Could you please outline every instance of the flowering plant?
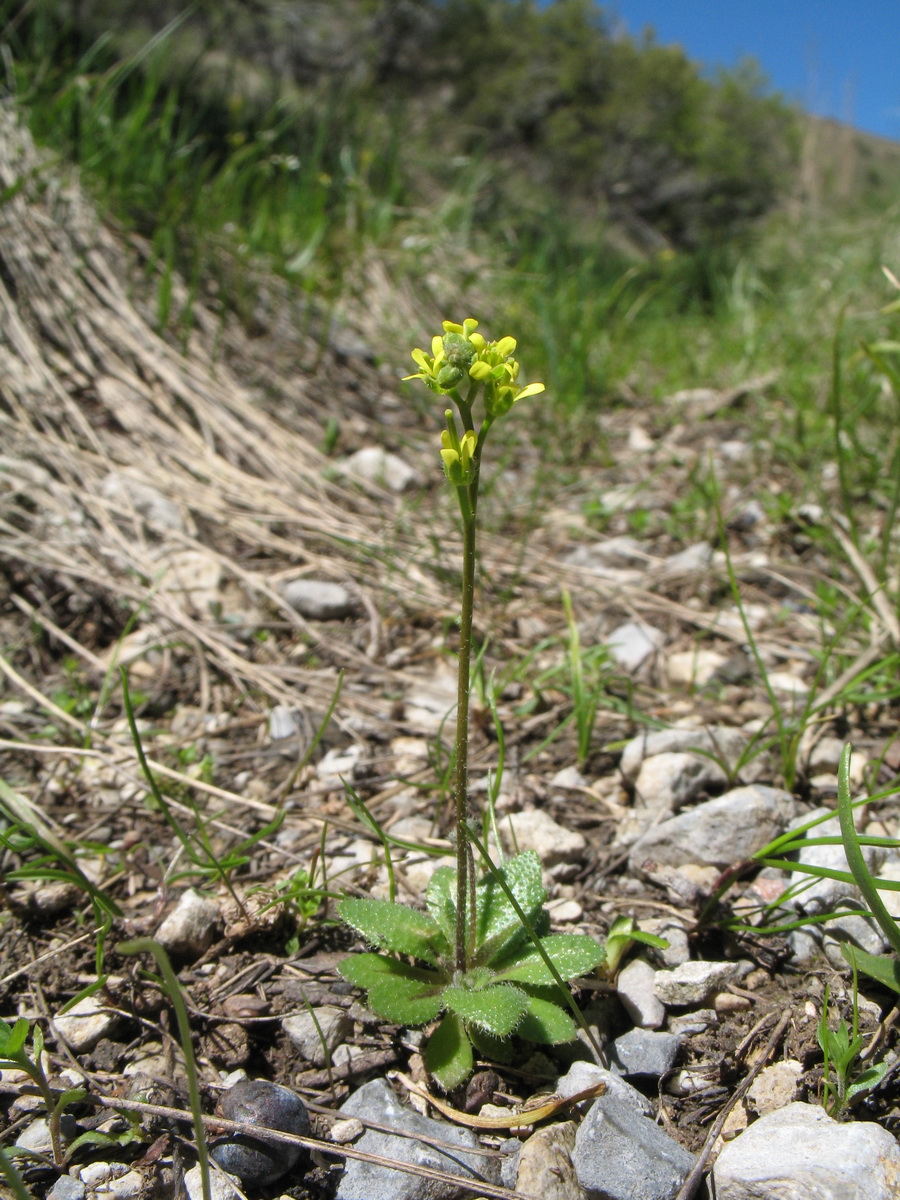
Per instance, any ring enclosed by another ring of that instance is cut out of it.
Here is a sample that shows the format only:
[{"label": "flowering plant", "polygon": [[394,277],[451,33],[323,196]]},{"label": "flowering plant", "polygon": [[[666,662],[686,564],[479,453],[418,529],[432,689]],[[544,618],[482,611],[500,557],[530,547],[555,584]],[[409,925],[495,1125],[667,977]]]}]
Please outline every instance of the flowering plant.
[{"label": "flowering plant", "polygon": [[[462,521],[463,545],[454,788],[457,869],[439,868],[427,889],[427,913],[386,900],[346,899],[338,906],[341,918],[381,952],[352,955],[339,967],[345,979],[367,990],[370,1007],[385,1018],[412,1026],[441,1018],[424,1052],[429,1070],[442,1088],[454,1088],[473,1070],[473,1046],[494,1057],[503,1058],[510,1034],[549,1044],[574,1038],[576,1025],[559,1005],[560,994],[574,1005],[563,983],[600,965],[605,950],[587,935],[550,935],[540,863],[535,853],[523,853],[494,868],[468,822],[468,714],[475,576],[476,517],[482,452],[491,426],[521,399],[544,392],[543,383],[520,385],[514,337],[488,342],[477,330],[478,321],[469,317],[460,324],[444,321],[443,334],[433,337],[430,355],[418,348],[411,353],[418,370],[406,379],[420,379],[436,394],[448,397],[456,408],[446,408],[440,453],[446,478],[456,493]],[[481,851],[490,869],[477,881],[473,845]],[[474,414],[480,397],[479,419]]]}]

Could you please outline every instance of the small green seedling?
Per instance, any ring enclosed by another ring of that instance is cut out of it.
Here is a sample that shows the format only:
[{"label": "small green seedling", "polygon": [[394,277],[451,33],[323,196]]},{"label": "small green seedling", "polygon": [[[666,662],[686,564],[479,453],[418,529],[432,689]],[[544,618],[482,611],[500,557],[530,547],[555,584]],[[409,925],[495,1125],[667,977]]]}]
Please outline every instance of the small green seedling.
[{"label": "small green seedling", "polygon": [[[388,953],[361,953],[344,960],[339,969],[346,980],[368,990],[368,1003],[376,1014],[402,1025],[422,1025],[441,1018],[426,1047],[425,1062],[439,1085],[448,1091],[462,1083],[473,1069],[473,1047],[496,1060],[506,1058],[511,1034],[536,1043],[555,1044],[570,1041],[576,1034],[575,1022],[558,1004],[557,981],[546,958],[564,981],[592,972],[604,959],[604,949],[586,934],[550,935],[539,857],[529,850],[488,873],[474,886],[475,947],[462,972],[455,967],[456,873],[450,866],[436,870],[426,892],[427,912],[378,899],[344,899],[339,906],[340,917],[373,945]],[[502,883],[506,886],[539,938],[535,944]]]},{"label": "small green seedling", "polygon": [[[557,1002],[560,994],[572,1004],[563,982],[595,969],[604,959],[604,950],[587,935],[549,935],[540,861],[535,853],[521,854],[476,880],[474,848],[482,849],[469,820],[468,767],[468,717],[471,685],[476,549],[476,519],[483,445],[493,424],[523,398],[543,392],[543,384],[519,385],[513,337],[488,342],[476,331],[478,322],[470,317],[461,324],[443,322],[443,334],[433,337],[430,355],[418,348],[412,352],[419,378],[433,393],[450,398],[457,412],[447,407],[440,453],[446,478],[457,496],[463,533],[460,624],[453,787],[457,867],[437,869],[426,892],[427,914],[393,902],[393,881],[390,900],[345,899],[338,907],[341,918],[381,952],[360,954],[346,959],[339,969],[348,981],[368,990],[369,1006],[382,1017],[404,1025],[422,1025],[441,1018],[426,1047],[426,1063],[439,1085],[447,1090],[457,1087],[473,1069],[473,1046],[490,1057],[504,1058],[513,1032],[529,1041],[553,1044],[573,1039],[577,1026]],[[480,399],[480,418],[473,411]]]},{"label": "small green seedling", "polygon": [[659,949],[666,949],[670,943],[665,939],[640,929],[634,919],[628,916],[619,916],[613,922],[606,937],[605,948],[605,959],[603,963],[603,974],[610,978],[614,978],[633,944],[640,943]]},{"label": "small green seedling", "polygon": [[852,1019],[851,1029],[842,1016],[834,1030],[828,1028],[828,1012],[829,992],[827,986],[817,1032],[817,1039],[824,1055],[823,1072],[823,1105],[832,1117],[841,1117],[855,1096],[877,1088],[889,1070],[889,1063],[884,1062],[865,1068],[860,1057],[864,1039],[858,1031],[857,977],[854,968]]},{"label": "small green seedling", "polygon": [[[43,1033],[38,1023],[32,1027],[25,1017],[18,1019],[12,1027],[0,1019],[0,1069],[21,1071],[33,1082],[47,1112],[53,1164],[59,1168],[63,1168],[74,1145],[66,1149],[60,1130],[61,1117],[67,1108],[83,1099],[87,1092],[81,1088],[69,1088],[57,1094],[49,1084],[42,1062],[44,1047]],[[30,1031],[31,1033],[31,1050],[26,1049]]]}]

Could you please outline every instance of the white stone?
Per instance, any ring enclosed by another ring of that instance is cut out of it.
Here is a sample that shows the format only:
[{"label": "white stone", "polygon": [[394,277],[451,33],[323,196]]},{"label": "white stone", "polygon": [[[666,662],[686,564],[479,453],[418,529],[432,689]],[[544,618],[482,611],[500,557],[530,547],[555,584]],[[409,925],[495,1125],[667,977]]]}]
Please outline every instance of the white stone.
[{"label": "white stone", "polygon": [[757,1113],[761,1116],[785,1107],[794,1100],[798,1082],[803,1070],[802,1065],[796,1060],[788,1059],[771,1064],[763,1069],[750,1086],[747,1095]]},{"label": "white stone", "polygon": [[309,620],[340,620],[352,614],[356,606],[352,594],[342,585],[328,581],[306,578],[301,578],[284,584],[280,589],[285,602]]},{"label": "white stone", "polygon": [[667,657],[666,672],[669,682],[674,685],[701,687],[709,682],[718,670],[728,662],[727,656],[717,651],[699,648],[694,650],[673,653]]},{"label": "white stone", "polygon": [[349,474],[399,493],[417,484],[419,480],[418,473],[401,458],[376,446],[362,448],[351,455],[339,466],[342,471]]},{"label": "white stone", "polygon": [[739,729],[727,726],[713,726],[698,728],[674,727],[670,729],[644,733],[630,740],[624,748],[620,764],[621,773],[629,780],[636,780],[644,759],[664,753],[680,752],[709,754],[733,767],[747,743],[747,734]]},{"label": "white stone", "polygon": [[[235,1177],[212,1165],[210,1171],[211,1200],[240,1200],[241,1193],[239,1191],[240,1181]],[[201,1167],[197,1164],[184,1173],[184,1186],[189,1200],[203,1200],[202,1179]]]},{"label": "white stone", "polygon": [[347,1144],[353,1142],[363,1135],[365,1127],[361,1121],[355,1118],[334,1121],[329,1131],[329,1139],[336,1144]]},{"label": "white stone", "polygon": [[628,672],[636,672],[646,660],[660,649],[665,642],[665,634],[658,629],[642,621],[631,621],[618,626],[605,640],[611,656],[618,665]]},{"label": "white stone", "polygon": [[222,570],[219,560],[211,553],[190,549],[174,549],[164,546],[156,557],[158,568],[164,571],[159,587],[160,594],[168,597],[179,604],[188,606],[201,616],[207,616],[211,606],[219,599]]},{"label": "white stone", "polygon": [[654,992],[664,1005],[685,1006],[702,1003],[740,975],[741,969],[739,963],[693,960],[682,964],[674,969],[657,971],[654,982]]},{"label": "white stone", "polygon": [[645,959],[638,957],[630,960],[619,972],[616,984],[619,999],[631,1019],[639,1026],[646,1029],[659,1029],[665,1020],[666,1012],[664,1006],[655,994],[654,985],[656,971]]},{"label": "white stone", "polygon": [[543,868],[559,876],[559,868],[577,868],[587,845],[585,838],[579,832],[566,829],[542,809],[532,809],[524,812],[510,814],[500,825],[500,833],[510,852],[532,850],[536,851],[540,857]]},{"label": "white stone", "polygon": [[353,1022],[346,1009],[324,1004],[311,1012],[306,1012],[285,1018],[282,1022],[282,1028],[305,1059],[317,1067],[324,1067],[332,1053],[352,1032]]},{"label": "white stone", "polygon": [[197,958],[211,946],[223,927],[222,917],[216,902],[190,887],[180,897],[175,907],[163,920],[156,932],[156,938],[171,954],[181,957]]},{"label": "white stone", "polygon": [[151,525],[161,529],[185,531],[185,524],[178,506],[166,497],[156,488],[119,472],[112,472],[101,483],[101,494],[127,509],[131,507]]},{"label": "white stone", "polygon": [[[756,784],[732,790],[661,822],[646,832],[632,848],[632,871],[647,858],[661,865],[680,867],[686,864],[710,865],[723,869],[735,862],[747,859],[783,832],[795,813],[796,806],[792,794],[779,789]],[[651,759],[645,763],[640,779],[645,768],[657,760]]]},{"label": "white stone", "polygon": [[117,1013],[108,1011],[96,995],[90,995],[80,1000],[63,1015],[57,1016],[54,1021],[55,1029],[74,1052],[85,1052],[93,1048],[100,1039],[110,1035],[120,1019]]},{"label": "white stone", "polygon": [[721,1151],[712,1172],[717,1200],[896,1200],[900,1190],[900,1149],[890,1132],[871,1122],[838,1123],[817,1106],[796,1102],[760,1118]]}]

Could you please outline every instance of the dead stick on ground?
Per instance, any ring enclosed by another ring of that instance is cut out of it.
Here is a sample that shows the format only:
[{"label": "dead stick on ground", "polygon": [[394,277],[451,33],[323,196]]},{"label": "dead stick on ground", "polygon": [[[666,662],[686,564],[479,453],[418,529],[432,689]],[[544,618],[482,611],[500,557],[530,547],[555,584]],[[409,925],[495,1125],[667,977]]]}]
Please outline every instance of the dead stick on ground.
[{"label": "dead stick on ground", "polygon": [[691,1170],[674,1200],[692,1200],[701,1182],[706,1165],[714,1145],[732,1109],[745,1095],[753,1081],[768,1061],[790,1021],[792,1013],[788,1012],[783,1015],[770,1036],[762,1054],[722,1109],[709,1131],[703,1146]]}]

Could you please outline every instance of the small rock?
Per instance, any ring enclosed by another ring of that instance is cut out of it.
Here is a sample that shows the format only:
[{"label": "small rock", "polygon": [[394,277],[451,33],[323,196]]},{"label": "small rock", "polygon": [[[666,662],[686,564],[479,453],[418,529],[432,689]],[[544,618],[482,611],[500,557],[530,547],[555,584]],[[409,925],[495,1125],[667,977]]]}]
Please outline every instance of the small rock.
[{"label": "small rock", "polygon": [[724,1016],[735,1013],[747,1011],[752,1007],[752,1002],[749,998],[725,991],[716,994],[713,999],[713,1007],[718,1016]]},{"label": "small rock", "polygon": [[356,605],[353,595],[342,585],[332,582],[306,578],[286,582],[280,589],[285,602],[307,619],[320,621],[345,619],[354,612]]},{"label": "small rock", "polygon": [[91,1050],[101,1038],[110,1036],[121,1019],[116,1013],[107,1011],[102,1001],[94,994],[81,999],[63,1015],[57,1016],[54,1021],[56,1030],[73,1052],[79,1053]]},{"label": "small rock", "polygon": [[103,481],[100,489],[103,496],[116,502],[126,509],[132,506],[138,514],[144,517],[148,524],[159,529],[185,531],[185,525],[178,506],[166,497],[156,488],[119,472],[111,472]]},{"label": "small rock", "polygon": [[883,954],[890,946],[874,918],[844,911],[839,913],[834,919],[819,927],[822,931],[822,948],[831,965],[841,972],[847,968],[847,961],[840,946],[848,941],[871,954],[878,955]]},{"label": "small rock", "polygon": [[156,938],[171,955],[193,959],[203,954],[213,943],[220,934],[223,926],[222,916],[216,903],[190,887],[180,897],[175,907],[163,920],[156,933]]},{"label": "small rock", "polygon": [[352,1033],[353,1022],[345,1009],[328,1005],[315,1008],[314,1013],[308,1012],[285,1018],[282,1022],[282,1028],[305,1059],[317,1067],[324,1067],[333,1051]]},{"label": "small rock", "polygon": [[539,1197],[543,1200],[587,1200],[587,1195],[579,1185],[572,1159],[575,1144],[576,1128],[574,1121],[556,1123],[541,1129],[530,1136],[521,1147],[515,1186],[517,1191],[529,1196]]},{"label": "small rock", "polygon": [[746,745],[748,737],[742,730],[725,726],[714,726],[701,728],[674,728],[644,733],[630,740],[624,748],[620,764],[620,770],[627,780],[636,780],[644,759],[664,753],[681,752],[701,752],[706,755],[712,755],[730,766],[734,765]]},{"label": "small rock", "polygon": [[665,560],[662,572],[665,577],[687,574],[693,574],[705,571],[713,559],[713,550],[709,543],[695,543]]},{"label": "small rock", "polygon": [[583,774],[574,766],[571,765],[558,771],[553,777],[550,782],[553,788],[579,790],[587,787],[587,781]]},{"label": "small rock", "polygon": [[173,550],[169,547],[163,547],[157,556],[158,567],[165,571],[158,586],[160,593],[191,609],[200,616],[207,616],[212,606],[219,600],[222,569],[220,562],[211,552],[187,549]]},{"label": "small rock", "polygon": [[[228,1174],[220,1170],[210,1170],[210,1180],[211,1200],[239,1200],[239,1193],[230,1181],[234,1180],[236,1186],[238,1182],[237,1177]],[[203,1200],[202,1177],[200,1165],[196,1165],[184,1173],[184,1185],[188,1200]]]},{"label": "small rock", "polygon": [[[559,1078],[556,1085],[556,1093],[563,1098],[568,1098],[602,1083],[606,1085],[608,1095],[614,1096],[619,1104],[629,1104],[636,1113],[646,1117],[653,1117],[653,1105],[642,1093],[618,1075],[592,1061],[576,1060],[565,1075]],[[583,1103],[585,1108],[594,1102],[589,1100]]]},{"label": "small rock", "polygon": [[622,820],[617,830],[616,839],[619,844],[630,842],[647,833],[651,826],[661,818],[666,817],[711,786],[719,786],[727,780],[724,771],[711,759],[687,752],[664,752],[643,760],[635,784],[635,806]]},{"label": "small rock", "polygon": [[670,683],[676,686],[688,686],[701,687],[710,682],[728,661],[727,656],[711,649],[699,649],[674,653],[668,656],[666,663],[666,674]]},{"label": "small rock", "polygon": [[333,1123],[329,1131],[329,1139],[336,1144],[348,1144],[357,1140],[365,1131],[365,1127],[361,1121],[356,1118],[351,1118],[344,1120],[338,1120]]},{"label": "small rock", "polygon": [[618,1067],[626,1077],[638,1077],[645,1076],[659,1078],[672,1069],[681,1047],[681,1039],[673,1033],[655,1032],[636,1028],[617,1038],[613,1043],[611,1058],[612,1064]]},{"label": "small rock", "polygon": [[48,1155],[52,1153],[53,1145],[47,1118],[42,1117],[30,1123],[17,1135],[16,1144],[23,1148],[39,1154]]},{"label": "small rock", "polygon": [[629,1103],[623,1103],[611,1088],[595,1100],[577,1132],[573,1161],[579,1182],[591,1200],[672,1200],[693,1165],[694,1157],[664,1132],[655,1122],[642,1115]]},{"label": "small rock", "polygon": [[419,483],[418,473],[398,456],[379,447],[372,446],[360,449],[343,461],[339,468],[344,472],[399,493]]},{"label": "small rock", "polygon": [[79,1176],[82,1182],[93,1191],[109,1184],[111,1180],[124,1175],[129,1171],[125,1163],[99,1161],[90,1163],[80,1169]]},{"label": "small rock", "polygon": [[760,1118],[721,1151],[712,1172],[717,1200],[833,1200],[896,1200],[900,1178],[900,1149],[890,1132],[871,1122],[838,1123],[817,1106],[796,1102]]},{"label": "small rock", "polygon": [[763,1069],[750,1086],[747,1093],[748,1099],[760,1116],[785,1107],[794,1100],[798,1082],[803,1070],[801,1063],[795,1060],[789,1059],[771,1064]]},{"label": "small rock", "polygon": [[583,908],[576,900],[564,897],[548,903],[547,908],[552,924],[563,924],[579,921],[583,915]]},{"label": "small rock", "polygon": [[696,960],[687,962],[671,970],[656,971],[654,986],[655,994],[667,1006],[685,1006],[702,1003],[740,975],[741,968],[738,963]]},{"label": "small rock", "polygon": [[[796,808],[793,796],[789,792],[757,784],[732,790],[661,822],[642,836],[631,850],[631,867],[650,858],[658,864],[679,867],[688,863],[713,866],[723,869],[736,861],[747,859],[783,832],[794,816]],[[639,783],[644,770],[657,759],[648,759],[642,769]]]},{"label": "small rock", "polygon": [[665,644],[665,633],[643,621],[625,622],[616,628],[608,637],[606,641],[611,656],[618,665],[628,672],[636,672],[645,661]]},{"label": "small rock", "polygon": [[638,1026],[647,1029],[658,1029],[663,1024],[666,1014],[664,1006],[655,994],[654,985],[656,971],[645,959],[638,957],[631,960],[619,971],[616,982],[618,997],[629,1016]]},{"label": "small rock", "polygon": [[[801,912],[815,915],[836,910],[842,898],[851,897],[857,901],[860,895],[855,885],[830,878],[815,878],[810,886],[799,892],[790,900],[790,904]],[[846,873],[849,869],[843,846],[838,844],[804,846],[799,852],[799,862]],[[832,836],[841,837],[840,823],[837,817],[832,817],[809,829],[807,837],[814,838]],[[868,868],[872,874],[876,874],[884,858],[884,848],[874,846],[862,846],[862,852]],[[817,809],[804,815],[802,823],[830,811],[825,809]]]},{"label": "small rock", "polygon": [[334,789],[342,789],[345,781],[352,781],[359,776],[361,765],[366,757],[366,748],[357,742],[345,748],[335,748],[327,752],[315,767],[316,774],[322,785]]},{"label": "small rock", "polygon": [[717,1012],[711,1008],[702,1008],[683,1014],[670,1014],[667,1024],[669,1031],[683,1038],[704,1032],[708,1029],[717,1025],[719,1021]]},{"label": "small rock", "polygon": [[[402,1162],[434,1168],[454,1174],[496,1182],[498,1170],[494,1161],[466,1153],[480,1145],[471,1131],[425,1117],[402,1104],[384,1079],[376,1079],[360,1087],[340,1108],[344,1116],[368,1119],[414,1136],[398,1137],[368,1129],[357,1144],[357,1149]],[[456,1187],[359,1160],[348,1160],[345,1171],[338,1185],[335,1200],[456,1200],[463,1192]],[[415,1139],[417,1135],[452,1143],[460,1148],[451,1152]]]},{"label": "small rock", "polygon": [[70,1175],[60,1175],[47,1193],[47,1200],[84,1200],[86,1193],[86,1186],[81,1179]]},{"label": "small rock", "polygon": [[276,704],[269,713],[269,736],[272,741],[283,741],[301,736],[304,731],[304,723],[299,709],[283,704]]},{"label": "small rock", "polygon": [[92,1191],[97,1200],[131,1200],[135,1197],[140,1197],[146,1188],[147,1182],[146,1176],[140,1170],[128,1170],[124,1174],[112,1176],[105,1184],[94,1187]]},{"label": "small rock", "polygon": [[521,852],[532,849],[539,854],[543,868],[559,878],[568,872],[577,870],[587,844],[585,838],[579,832],[565,829],[542,809],[532,809],[510,815],[500,826],[501,835],[511,852],[516,848]]},{"label": "small rock", "polygon": [[[309,1135],[310,1123],[306,1107],[300,1097],[286,1087],[261,1080],[244,1080],[234,1085],[220,1098],[219,1109],[224,1118],[254,1126],[263,1126],[299,1136]],[[210,1154],[221,1168],[238,1177],[245,1184],[260,1185],[272,1183],[294,1168],[303,1152],[301,1147],[282,1142],[267,1142],[249,1135],[234,1133],[216,1142],[210,1148]]]}]

